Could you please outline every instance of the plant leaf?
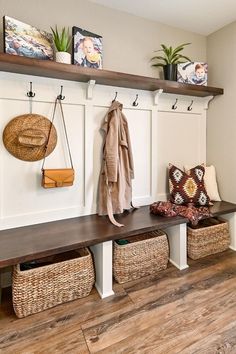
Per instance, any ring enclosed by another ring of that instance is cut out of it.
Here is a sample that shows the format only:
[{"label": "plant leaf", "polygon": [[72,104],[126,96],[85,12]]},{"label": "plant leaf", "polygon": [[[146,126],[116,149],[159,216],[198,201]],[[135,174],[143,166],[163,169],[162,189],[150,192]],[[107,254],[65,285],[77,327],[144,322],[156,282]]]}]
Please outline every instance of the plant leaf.
[{"label": "plant leaf", "polygon": [[190,44],[192,43],[184,43],[175,48],[174,52],[175,54],[183,50],[185,46]]},{"label": "plant leaf", "polygon": [[150,66],[157,67],[162,67],[166,64],[156,63],[158,64],[153,64]]},{"label": "plant leaf", "polygon": [[71,42],[72,39],[69,32],[69,28],[65,29],[67,28],[63,27],[60,33],[56,25],[55,30],[51,27],[52,32],[53,36],[54,43],[58,51],[62,51],[66,52],[69,49]]},{"label": "plant leaf", "polygon": [[187,59],[185,60],[191,62],[191,59],[189,57],[182,55],[181,56],[182,59]]},{"label": "plant leaf", "polygon": [[154,51],[157,52],[161,52],[164,54],[162,55],[158,55],[153,57],[151,60],[156,60],[161,62],[157,63],[151,65],[154,66],[162,66],[168,64],[176,64],[180,62],[182,62],[182,60],[190,61],[192,60],[188,57],[181,54],[180,53],[184,48],[186,46],[192,43],[185,43],[181,44],[175,48],[174,47],[174,50],[172,46],[168,47],[164,44],[163,43],[159,46],[161,46],[161,49]]},{"label": "plant leaf", "polygon": [[165,59],[161,56],[153,56],[155,57],[151,58],[151,60],[160,59],[158,60],[163,60]]}]

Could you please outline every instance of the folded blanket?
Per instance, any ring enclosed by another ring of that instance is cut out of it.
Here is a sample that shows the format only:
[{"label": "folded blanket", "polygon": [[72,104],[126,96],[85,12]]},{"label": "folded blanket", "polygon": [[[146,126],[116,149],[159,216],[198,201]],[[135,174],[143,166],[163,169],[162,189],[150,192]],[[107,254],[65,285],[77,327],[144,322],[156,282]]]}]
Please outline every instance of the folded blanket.
[{"label": "folded blanket", "polygon": [[154,202],[150,207],[150,212],[157,215],[165,216],[169,217],[178,216],[176,215],[181,216],[187,218],[192,225],[197,225],[200,219],[208,218],[212,216],[208,207],[196,207],[192,204],[190,202],[187,206],[181,205],[177,205],[168,201],[167,202],[157,201],[159,202]]}]

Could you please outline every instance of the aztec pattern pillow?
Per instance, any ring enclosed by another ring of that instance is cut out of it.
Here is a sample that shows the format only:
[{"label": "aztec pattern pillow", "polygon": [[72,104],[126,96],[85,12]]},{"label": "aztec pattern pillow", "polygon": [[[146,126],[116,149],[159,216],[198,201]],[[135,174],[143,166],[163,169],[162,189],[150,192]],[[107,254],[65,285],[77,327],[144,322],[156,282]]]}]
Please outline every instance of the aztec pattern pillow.
[{"label": "aztec pattern pillow", "polygon": [[178,205],[192,203],[195,205],[201,205],[199,206],[209,205],[210,199],[206,191],[204,184],[204,177],[205,169],[201,164],[189,170],[189,174],[186,173],[172,164],[169,164],[169,181],[170,197],[170,201]]},{"label": "aztec pattern pillow", "polygon": [[[209,166],[207,166],[203,163],[200,165],[204,166],[205,169],[204,182],[207,193],[211,201],[221,201],[220,195],[219,194],[217,181],[216,176],[216,171],[214,166],[213,165]],[[187,166],[184,166],[184,171],[188,174],[191,167]]]}]

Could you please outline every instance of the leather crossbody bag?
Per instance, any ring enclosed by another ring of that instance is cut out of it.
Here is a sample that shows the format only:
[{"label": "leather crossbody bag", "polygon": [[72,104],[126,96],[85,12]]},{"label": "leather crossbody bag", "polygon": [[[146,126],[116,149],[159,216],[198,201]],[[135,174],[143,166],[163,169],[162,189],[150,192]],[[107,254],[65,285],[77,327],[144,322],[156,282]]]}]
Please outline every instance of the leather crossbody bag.
[{"label": "leather crossbody bag", "polygon": [[[46,188],[50,188],[65,187],[72,186],[74,181],[74,171],[69,142],[66,127],[64,115],[61,102],[62,101],[57,98],[55,102],[53,115],[51,127],[53,123],[55,116],[56,108],[58,101],[59,103],[60,109],[65,133],[66,141],[68,149],[71,167],[69,168],[48,169],[44,169],[45,160],[46,156],[47,148],[47,144],[46,146],[45,155],[42,166],[42,187]],[[51,128],[50,129],[48,137],[48,142],[50,138]]]}]

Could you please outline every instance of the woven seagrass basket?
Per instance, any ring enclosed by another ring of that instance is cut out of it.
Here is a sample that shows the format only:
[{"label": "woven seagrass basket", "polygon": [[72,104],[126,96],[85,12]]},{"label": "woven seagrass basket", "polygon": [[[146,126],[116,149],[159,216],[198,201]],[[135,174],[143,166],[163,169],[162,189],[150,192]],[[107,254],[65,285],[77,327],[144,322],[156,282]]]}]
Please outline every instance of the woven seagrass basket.
[{"label": "woven seagrass basket", "polygon": [[158,230],[156,231],[150,232],[127,238],[126,239],[129,243],[122,245],[117,244],[117,242],[114,242],[113,255],[113,273],[115,280],[119,283],[123,283],[153,274],[159,271],[167,268],[169,253],[169,248],[167,236],[162,230]]},{"label": "woven seagrass basket", "polygon": [[214,254],[225,251],[229,247],[230,243],[230,238],[228,222],[223,219],[219,218],[210,218],[200,222],[196,229],[188,226],[187,231],[187,241],[188,257],[195,260],[209,255]]},{"label": "woven seagrass basket", "polygon": [[73,251],[68,252],[51,257],[48,257],[37,260],[37,268],[22,270],[20,264],[14,266],[12,286],[13,306],[17,317],[21,318],[50,308],[62,303],[86,296],[91,292],[95,278],[93,260],[90,252],[87,247]]}]

